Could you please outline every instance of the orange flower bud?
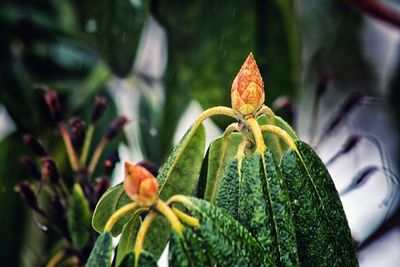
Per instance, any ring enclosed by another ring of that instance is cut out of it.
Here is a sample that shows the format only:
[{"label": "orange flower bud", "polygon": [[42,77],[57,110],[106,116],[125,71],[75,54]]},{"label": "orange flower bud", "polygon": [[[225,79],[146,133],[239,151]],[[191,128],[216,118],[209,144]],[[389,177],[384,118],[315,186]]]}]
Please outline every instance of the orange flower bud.
[{"label": "orange flower bud", "polygon": [[262,78],[255,60],[251,52],[239,71],[232,84],[231,91],[231,95],[232,107],[239,112],[244,115],[253,114],[263,105],[264,101],[264,84]]},{"label": "orange flower bud", "polygon": [[140,206],[150,206],[157,200],[158,194],[158,184],[154,176],[148,171],[143,167],[139,165],[135,165],[125,161],[125,174],[124,187],[125,191],[130,198],[136,203]]}]

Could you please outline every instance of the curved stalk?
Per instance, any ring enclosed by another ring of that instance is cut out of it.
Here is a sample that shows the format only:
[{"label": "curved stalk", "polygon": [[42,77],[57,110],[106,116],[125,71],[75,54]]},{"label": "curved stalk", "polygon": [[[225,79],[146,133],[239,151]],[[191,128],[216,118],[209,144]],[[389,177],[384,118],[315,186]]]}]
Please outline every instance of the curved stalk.
[{"label": "curved stalk", "polygon": [[196,128],[206,119],[213,116],[219,115],[223,115],[231,117],[237,120],[241,119],[240,118],[240,116],[232,109],[228,107],[221,106],[217,106],[206,110],[202,113],[199,116],[196,120],[195,123],[195,128]]},{"label": "curved stalk", "polygon": [[139,206],[135,203],[131,203],[122,207],[112,214],[112,215],[108,220],[105,226],[104,231],[106,232],[110,232],[115,223],[128,213],[134,209],[135,209]]},{"label": "curved stalk", "polygon": [[67,152],[67,153],[72,170],[76,172],[79,171],[80,167],[79,161],[75,151],[72,144],[71,139],[65,126],[64,123],[60,122],[58,125],[59,130],[63,139]]},{"label": "curved stalk", "polygon": [[104,137],[103,137],[98,145],[95,150],[89,165],[88,170],[88,176],[91,177],[96,167],[102,153],[104,149],[108,142],[108,139]]},{"label": "curved stalk", "polygon": [[200,226],[199,220],[196,218],[192,217],[176,208],[172,207],[172,209],[175,214],[180,220],[189,225],[195,228],[199,228]]},{"label": "curved stalk", "polygon": [[149,227],[154,218],[155,218],[156,214],[154,211],[150,211],[145,218],[140,226],[140,227],[137,234],[135,243],[134,248],[135,262],[135,266],[138,266],[140,254],[142,250],[145,237]]},{"label": "curved stalk", "polygon": [[61,250],[59,251],[52,256],[46,265],[46,267],[56,267],[61,261],[64,257],[65,255],[65,251],[63,250]]},{"label": "curved stalk", "polygon": [[82,166],[84,166],[86,162],[87,157],[89,152],[90,146],[94,132],[95,127],[94,124],[90,124],[87,131],[82,151],[80,158],[80,162]]},{"label": "curved stalk", "polygon": [[178,235],[183,238],[183,226],[179,220],[177,216],[169,206],[165,202],[160,199],[156,202],[155,209],[165,216],[169,221],[171,225],[175,232],[177,232]]},{"label": "curved stalk", "polygon": [[262,134],[260,127],[257,121],[253,118],[250,118],[246,120],[246,122],[250,129],[254,137],[256,144],[256,149],[262,156],[266,149],[266,147]]},{"label": "curved stalk", "polygon": [[297,147],[294,141],[290,135],[285,131],[281,128],[277,126],[273,125],[261,125],[260,128],[262,132],[266,132],[274,134],[282,139],[289,147],[293,149],[297,152]]},{"label": "curved stalk", "polygon": [[267,107],[269,106],[264,105],[256,112],[255,116],[256,118],[261,115],[265,115],[270,118],[273,119],[275,115],[271,108]]}]

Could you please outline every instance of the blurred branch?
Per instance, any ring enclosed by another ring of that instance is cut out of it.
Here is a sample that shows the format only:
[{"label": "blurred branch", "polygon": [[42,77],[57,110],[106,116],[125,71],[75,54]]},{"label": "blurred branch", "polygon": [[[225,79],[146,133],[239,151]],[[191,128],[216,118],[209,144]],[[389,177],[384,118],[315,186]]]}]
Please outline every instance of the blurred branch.
[{"label": "blurred branch", "polygon": [[363,13],[367,15],[390,24],[400,29],[400,14],[393,9],[377,0],[347,0],[348,3]]}]

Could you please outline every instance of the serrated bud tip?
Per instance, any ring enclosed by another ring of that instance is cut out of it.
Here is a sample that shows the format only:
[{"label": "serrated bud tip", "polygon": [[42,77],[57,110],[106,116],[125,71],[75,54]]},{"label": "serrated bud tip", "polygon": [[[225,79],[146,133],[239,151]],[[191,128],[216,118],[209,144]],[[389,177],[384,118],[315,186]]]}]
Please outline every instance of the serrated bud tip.
[{"label": "serrated bud tip", "polygon": [[231,94],[232,108],[244,115],[254,114],[263,105],[265,96],[264,95],[264,84],[262,78],[255,60],[251,52],[240,69],[234,80],[232,84],[231,90]]},{"label": "serrated bud tip", "polygon": [[158,184],[154,176],[148,171],[143,167],[137,164],[132,164],[128,162],[125,162],[125,172],[124,187],[125,191],[130,198],[136,203],[140,206],[150,206],[157,200],[158,196]]}]

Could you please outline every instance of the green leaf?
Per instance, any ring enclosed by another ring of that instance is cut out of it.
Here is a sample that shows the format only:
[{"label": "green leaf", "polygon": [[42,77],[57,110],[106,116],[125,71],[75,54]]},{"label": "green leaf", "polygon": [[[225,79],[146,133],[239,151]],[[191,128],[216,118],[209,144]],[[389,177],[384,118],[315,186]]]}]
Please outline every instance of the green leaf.
[{"label": "green leaf", "polygon": [[[329,264],[329,266],[359,266],[355,252],[350,230],[347,221],[340,199],[333,182],[326,168],[321,160],[313,150],[306,144],[298,140],[296,144],[301,156],[301,158],[291,149],[286,152],[281,164],[281,169],[285,177],[285,181],[289,188],[289,191],[295,212],[294,217],[300,250],[301,261],[308,266],[313,265]],[[324,245],[321,249],[317,247],[322,241]],[[322,257],[316,257],[316,255],[325,255]],[[316,226],[311,229],[309,225]]]},{"label": "green leaf", "polygon": [[274,222],[270,203],[264,192],[268,190],[264,176],[264,172],[262,167],[260,155],[258,153],[245,157],[242,162],[241,175],[240,183],[237,184],[238,190],[238,217],[241,224],[248,229],[261,245],[263,246],[268,264],[272,266],[275,265],[279,265],[279,260],[277,241],[277,237],[274,228]]},{"label": "green leaf", "polygon": [[[277,136],[274,134],[268,133],[264,133],[263,135],[265,142],[267,146],[273,154],[275,160],[279,162],[283,154],[288,148],[287,144]],[[294,140],[298,140],[297,136],[293,129],[281,118],[278,115],[271,119],[266,116],[260,116],[257,120],[260,125],[273,125],[279,127],[289,134]]]},{"label": "green leaf", "polygon": [[[92,219],[92,226],[97,232],[102,233],[106,224],[108,220],[114,212],[123,206],[133,201],[127,196],[121,183],[107,190],[101,198],[97,204]],[[114,237],[121,233],[123,227],[128,221],[131,216],[128,215],[121,218],[113,227],[111,232]]]},{"label": "green leaf", "polygon": [[226,166],[225,170],[219,183],[217,186],[217,190],[215,202],[216,206],[224,210],[234,218],[239,220],[239,179],[238,166],[238,162],[237,157],[229,162]]},{"label": "green leaf", "polygon": [[140,213],[139,212],[135,212],[135,213],[129,221],[124,227],[121,235],[116,253],[116,266],[120,266],[119,265],[122,261],[126,255],[133,251],[134,246],[135,244],[137,232],[141,223]]},{"label": "green leaf", "polygon": [[67,214],[68,229],[72,238],[72,242],[74,247],[80,249],[84,247],[87,243],[90,237],[89,233],[90,227],[90,210],[89,205],[83,193],[81,186],[77,182],[73,188],[72,195],[70,199],[70,207]]},{"label": "green leaf", "polygon": [[299,260],[297,250],[296,236],[294,224],[292,217],[292,212],[288,192],[285,184],[284,184],[282,176],[274,160],[272,153],[267,148],[267,150],[262,158],[263,162],[262,166],[266,184],[266,197],[269,202],[273,217],[273,225],[276,237],[280,263],[279,266],[299,266]]},{"label": "green leaf", "polygon": [[112,237],[110,233],[106,232],[107,233],[100,234],[96,241],[93,249],[91,253],[87,262],[86,267],[109,267],[111,263],[112,249]]},{"label": "green leaf", "polygon": [[251,235],[247,229],[229,215],[220,209],[203,200],[192,197],[190,199],[190,203],[183,203],[195,217],[199,219],[200,223],[199,233],[207,247],[207,250],[219,266],[264,266],[264,259],[265,255],[264,251],[255,238]]},{"label": "green leaf", "polygon": [[[197,179],[199,174],[204,154],[205,146],[205,130],[202,124],[197,128],[193,128],[193,126],[189,129],[176,147],[163,166],[157,178],[160,188],[159,194],[161,199],[166,201],[172,196],[176,194],[190,195],[193,193],[197,183]],[[161,254],[167,243],[170,236],[170,228],[169,224],[164,218],[159,216],[153,222],[149,229],[145,242],[145,248],[158,258]]]},{"label": "green leaf", "polygon": [[186,227],[185,226],[183,233],[183,238],[181,238],[174,232],[171,237],[169,245],[169,266],[194,267],[213,266],[212,262],[210,258],[207,253],[207,248],[203,239],[197,232],[196,230]]},{"label": "green leaf", "polygon": [[[139,257],[139,261],[137,266],[144,267],[156,267],[158,266],[156,260],[155,260],[153,255],[146,251],[142,251]],[[119,267],[135,267],[135,256],[133,252],[130,252],[125,256],[120,265],[116,265]]]},{"label": "green leaf", "polygon": [[207,179],[205,192],[204,199],[212,203],[215,201],[217,189],[226,166],[228,162],[232,160],[236,156],[238,147],[243,138],[240,134],[234,133],[225,138],[222,136],[214,140],[211,144],[209,149],[208,164]]}]

